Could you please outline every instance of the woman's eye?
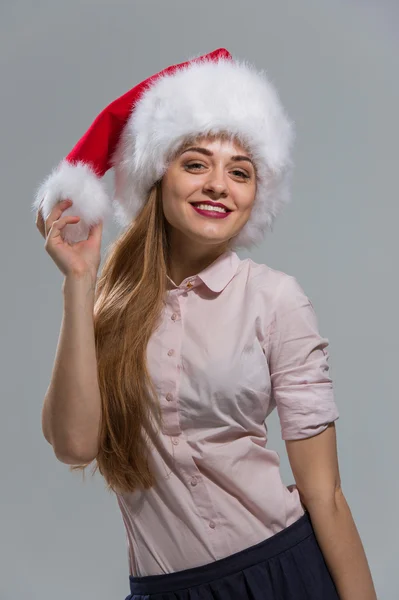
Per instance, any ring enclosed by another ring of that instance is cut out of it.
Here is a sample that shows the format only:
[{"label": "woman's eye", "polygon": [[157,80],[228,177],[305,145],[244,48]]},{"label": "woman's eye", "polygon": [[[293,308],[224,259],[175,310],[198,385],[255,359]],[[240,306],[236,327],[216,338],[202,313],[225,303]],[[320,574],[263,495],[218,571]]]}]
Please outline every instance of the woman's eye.
[{"label": "woman's eye", "polygon": [[241,176],[241,177],[245,179],[249,179],[249,175],[248,175],[245,173],[241,171],[237,170],[234,170],[236,171],[232,171],[235,173]]},{"label": "woman's eye", "polygon": [[190,168],[194,168],[199,166],[200,167],[201,167],[205,166],[200,163],[192,163],[190,164],[186,164],[185,167]]},{"label": "woman's eye", "polygon": [[[206,166],[200,163],[190,163],[184,165],[185,167],[190,169],[199,170],[200,167],[205,167]],[[231,172],[243,179],[248,179],[251,177],[247,174],[239,170],[235,170]]]}]

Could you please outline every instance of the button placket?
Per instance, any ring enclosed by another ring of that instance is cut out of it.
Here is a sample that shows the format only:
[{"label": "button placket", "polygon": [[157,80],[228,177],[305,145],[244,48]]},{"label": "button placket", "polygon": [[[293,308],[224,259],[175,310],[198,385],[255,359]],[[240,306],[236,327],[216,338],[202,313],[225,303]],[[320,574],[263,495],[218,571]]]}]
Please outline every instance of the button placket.
[{"label": "button placket", "polygon": [[[186,467],[185,472],[187,479],[187,483],[190,487],[195,500],[203,519],[211,530],[216,530],[216,521],[209,517],[215,517],[215,513],[211,498],[209,496],[208,490],[204,487],[197,469],[192,464],[189,458],[190,455],[189,448],[185,442],[184,433],[180,432],[184,435],[176,435],[176,429],[170,436],[171,451],[173,456],[179,456],[181,461]],[[172,342],[175,347],[170,347],[167,351],[167,357],[177,356],[181,350],[180,342],[175,346],[177,332],[175,327],[178,327],[178,334],[181,338],[181,309],[177,295],[172,300],[170,308],[174,312],[169,313],[170,319],[175,325],[166,326],[165,337],[166,348],[168,348],[168,343]],[[194,288],[194,281],[190,280],[180,286],[180,291],[182,296],[187,298],[189,289]],[[178,402],[174,405],[169,405],[167,414],[176,416],[175,422],[177,426],[180,420],[178,414],[179,410],[178,406]],[[164,395],[169,404],[175,399],[175,395],[170,391]],[[178,360],[174,367],[178,375],[181,368]]]},{"label": "button placket", "polygon": [[219,528],[219,515],[212,492],[193,458],[191,442],[185,429],[184,411],[185,377],[180,381],[180,369],[184,370],[183,341],[183,324],[191,301],[195,299],[196,292],[192,289],[201,283],[197,278],[191,278],[181,283],[168,298],[168,303],[164,317],[164,327],[162,331],[162,365],[165,370],[163,374],[163,392],[164,404],[163,408],[166,425],[164,432],[166,436],[166,444],[171,457],[176,461],[176,469],[179,477],[184,480],[186,489],[197,509],[197,514],[202,521],[205,532],[216,556],[224,553],[223,540]]},{"label": "button placket", "polygon": [[[214,530],[216,536],[217,526],[216,515],[212,499],[206,487],[202,481],[200,474],[193,474],[194,472],[198,473],[198,469],[193,465],[191,459],[190,461],[191,454],[188,450],[188,447],[183,434],[182,436],[178,437],[170,435],[172,449],[176,448],[180,442],[184,443],[179,452],[180,459],[186,475],[187,484],[191,486],[192,494],[197,507],[202,518],[209,529]],[[217,538],[215,543],[218,543]],[[173,455],[175,456],[173,449]]]},{"label": "button placket", "polygon": [[[164,326],[162,333],[163,354],[164,358],[162,362],[162,382],[160,390],[164,399],[163,412],[164,425],[163,432],[171,437],[179,434],[181,430],[178,405],[177,390],[179,385],[180,369],[180,365],[181,339],[182,331],[179,301],[177,294],[178,290],[177,288],[168,299],[164,317],[165,317]],[[171,446],[173,449],[178,445],[171,440]]]}]

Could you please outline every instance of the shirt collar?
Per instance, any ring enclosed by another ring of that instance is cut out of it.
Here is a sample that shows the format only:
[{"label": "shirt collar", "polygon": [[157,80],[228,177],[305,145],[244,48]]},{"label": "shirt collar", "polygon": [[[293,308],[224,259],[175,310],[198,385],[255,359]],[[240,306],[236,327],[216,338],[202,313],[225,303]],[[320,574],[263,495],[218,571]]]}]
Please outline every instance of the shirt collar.
[{"label": "shirt collar", "polygon": [[178,287],[167,275],[168,283],[168,289],[179,289],[177,288],[191,289],[203,282],[208,288],[214,292],[221,292],[227,285],[234,276],[241,261],[236,252],[232,250],[227,250],[208,266],[196,275],[188,277],[182,281]]}]

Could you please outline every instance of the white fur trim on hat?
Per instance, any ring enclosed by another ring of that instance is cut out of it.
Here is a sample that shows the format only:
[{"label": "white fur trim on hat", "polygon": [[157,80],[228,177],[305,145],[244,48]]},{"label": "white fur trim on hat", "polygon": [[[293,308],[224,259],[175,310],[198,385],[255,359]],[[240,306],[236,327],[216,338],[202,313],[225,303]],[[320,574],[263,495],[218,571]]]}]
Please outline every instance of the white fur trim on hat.
[{"label": "white fur trim on hat", "polygon": [[171,75],[164,75],[156,80],[145,92],[134,108],[122,133],[113,158],[115,173],[115,200],[118,205],[114,212],[119,223],[125,227],[136,215],[146,200],[151,187],[167,170],[169,158],[186,138],[225,131],[236,135],[249,150],[256,165],[258,176],[256,197],[249,220],[234,239],[234,248],[243,247],[249,248],[261,242],[267,229],[271,229],[276,217],[290,200],[290,186],[292,165],[291,150],[294,139],[294,129],[281,104],[276,90],[264,73],[257,70],[245,61],[222,60],[216,61],[205,61],[190,64]]}]

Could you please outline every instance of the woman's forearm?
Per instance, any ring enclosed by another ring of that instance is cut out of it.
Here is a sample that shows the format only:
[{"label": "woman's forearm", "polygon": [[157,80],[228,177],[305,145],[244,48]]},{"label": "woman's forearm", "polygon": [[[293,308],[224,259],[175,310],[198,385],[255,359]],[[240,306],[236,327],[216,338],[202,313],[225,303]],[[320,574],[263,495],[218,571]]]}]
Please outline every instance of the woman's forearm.
[{"label": "woman's forearm", "polygon": [[368,563],[362,543],[349,507],[341,490],[336,495],[335,502],[327,501],[315,501],[306,507],[309,513],[318,543],[320,547],[338,592],[340,600],[377,600],[377,597]]},{"label": "woman's forearm", "polygon": [[52,444],[56,454],[62,462],[91,461],[97,452],[97,443],[101,412],[101,399],[97,376],[97,365],[94,334],[93,315],[95,284],[89,276],[80,278],[65,278],[63,285],[64,309],[62,324],[51,380],[44,402],[42,412],[42,424],[45,437]]}]

